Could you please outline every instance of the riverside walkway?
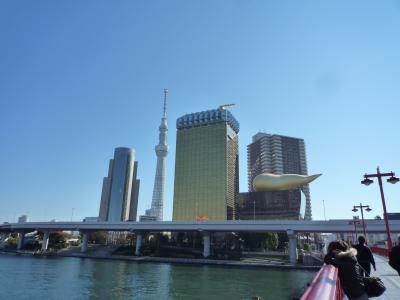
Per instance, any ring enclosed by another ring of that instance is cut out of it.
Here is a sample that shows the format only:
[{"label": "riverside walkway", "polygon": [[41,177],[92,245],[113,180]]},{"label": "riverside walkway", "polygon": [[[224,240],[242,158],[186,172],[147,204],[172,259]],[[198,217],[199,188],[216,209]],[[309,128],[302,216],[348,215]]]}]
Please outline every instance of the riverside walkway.
[{"label": "riverside walkway", "polygon": [[377,271],[372,271],[372,276],[377,276],[381,278],[384,283],[385,287],[387,288],[383,295],[373,299],[392,300],[400,300],[400,277],[396,271],[390,267],[388,263],[388,259],[382,256],[374,254],[376,265]]},{"label": "riverside walkway", "polygon": [[[56,256],[63,257],[91,258],[96,259],[121,260],[139,262],[148,262],[169,263],[178,264],[201,265],[209,265],[233,267],[270,268],[275,269],[282,269],[291,270],[295,269],[315,272],[319,270],[320,266],[307,266],[299,264],[291,264],[280,260],[260,258],[246,258],[239,260],[227,260],[192,258],[178,258],[164,257],[142,256],[116,255],[111,253],[118,247],[108,246],[105,247],[89,247],[87,253],[81,253],[79,247],[72,247],[58,251]],[[29,252],[25,254],[30,254]]]}]

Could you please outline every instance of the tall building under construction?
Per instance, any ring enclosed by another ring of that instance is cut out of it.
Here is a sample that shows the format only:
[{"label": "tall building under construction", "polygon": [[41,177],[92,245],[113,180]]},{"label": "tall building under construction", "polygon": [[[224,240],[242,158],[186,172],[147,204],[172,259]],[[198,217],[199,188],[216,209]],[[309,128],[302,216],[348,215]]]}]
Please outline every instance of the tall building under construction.
[{"label": "tall building under construction", "polygon": [[238,142],[239,123],[229,111],[223,108],[183,115],[177,121],[177,133],[173,208],[173,220],[230,220],[235,219],[235,203],[238,197],[239,189]]}]

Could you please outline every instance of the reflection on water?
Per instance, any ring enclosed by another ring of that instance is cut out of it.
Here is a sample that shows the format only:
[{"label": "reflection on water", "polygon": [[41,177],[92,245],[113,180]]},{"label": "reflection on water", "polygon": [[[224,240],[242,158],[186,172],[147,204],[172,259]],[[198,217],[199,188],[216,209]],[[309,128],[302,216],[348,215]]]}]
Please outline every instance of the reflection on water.
[{"label": "reflection on water", "polygon": [[193,266],[150,263],[142,263],[119,261],[70,258],[40,258],[5,256],[0,255],[0,299],[119,299],[250,299],[252,295],[258,295],[264,299],[291,299],[294,295],[298,295],[308,282],[312,280],[314,273],[294,270],[288,271],[257,269],[228,268],[208,266]]}]

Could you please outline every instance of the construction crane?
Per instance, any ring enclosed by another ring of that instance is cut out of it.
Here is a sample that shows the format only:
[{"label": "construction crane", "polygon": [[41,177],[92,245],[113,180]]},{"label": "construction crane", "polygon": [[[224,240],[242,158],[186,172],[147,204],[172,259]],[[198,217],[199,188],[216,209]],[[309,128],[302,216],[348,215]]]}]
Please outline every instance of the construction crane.
[{"label": "construction crane", "polygon": [[232,103],[229,104],[224,104],[218,105],[220,106],[217,108],[222,109],[224,110],[226,107],[230,107],[236,105]]}]

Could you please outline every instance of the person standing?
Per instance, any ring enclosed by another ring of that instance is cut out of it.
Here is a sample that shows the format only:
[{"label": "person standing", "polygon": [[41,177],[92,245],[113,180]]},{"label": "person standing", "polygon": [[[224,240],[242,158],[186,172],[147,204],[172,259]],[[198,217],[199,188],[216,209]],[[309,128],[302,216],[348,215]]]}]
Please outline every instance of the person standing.
[{"label": "person standing", "polygon": [[366,272],[367,274],[363,276],[369,275],[367,276],[369,276],[371,272],[371,263],[375,271],[376,271],[376,267],[374,258],[371,251],[369,247],[365,246],[365,239],[363,236],[359,236],[358,239],[358,244],[353,247],[357,250],[357,258],[358,262],[361,266]]},{"label": "person standing", "polygon": [[400,277],[400,237],[399,235],[397,245],[393,247],[391,251],[389,253],[389,265],[398,272],[398,273]]},{"label": "person standing", "polygon": [[364,284],[361,267],[357,262],[356,255],[357,251],[353,248],[350,248],[343,240],[337,240],[339,241],[334,241],[329,244],[327,254],[324,259],[325,264],[330,264],[337,268],[338,268],[338,274],[340,282],[344,292],[349,300],[368,300],[368,295]]}]

